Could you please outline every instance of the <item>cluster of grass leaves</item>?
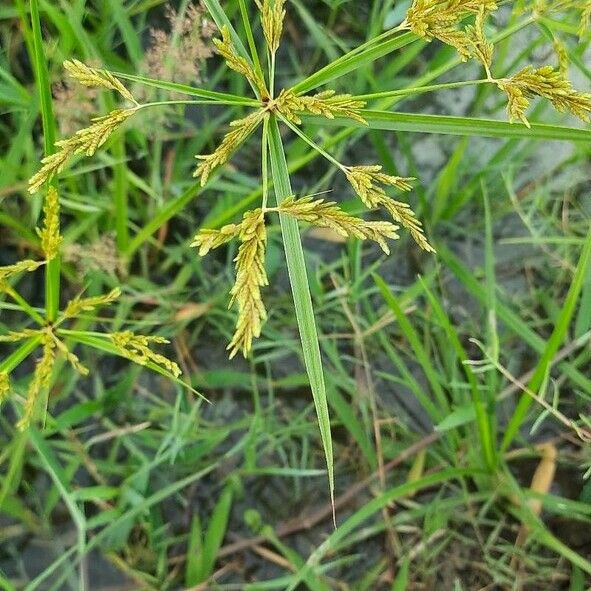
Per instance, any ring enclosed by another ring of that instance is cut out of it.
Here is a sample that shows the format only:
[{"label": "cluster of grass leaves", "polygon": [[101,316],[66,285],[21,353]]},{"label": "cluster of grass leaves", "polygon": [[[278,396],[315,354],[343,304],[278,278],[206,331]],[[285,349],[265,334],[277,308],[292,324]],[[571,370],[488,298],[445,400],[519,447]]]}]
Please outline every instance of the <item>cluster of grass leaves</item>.
[{"label": "cluster of grass leaves", "polygon": [[[271,227],[268,262],[275,286],[269,297],[270,318],[249,362],[228,363],[222,353],[233,323],[226,296],[232,277],[233,246],[206,264],[187,248],[187,239],[198,227],[221,227],[260,201],[259,154],[241,161],[240,171],[225,169],[203,190],[191,178],[195,154],[216,143],[220,128],[243,113],[239,104],[203,115],[180,106],[167,114],[167,123],[150,126],[148,118],[117,137],[93,161],[82,161],[61,177],[65,245],[89,246],[113,233],[126,272],[124,297],[112,317],[98,319],[116,329],[123,321],[173,339],[172,353],[213,405],[194,398],[181,387],[122,363],[86,354],[92,378],[84,380],[64,366],[52,391],[45,428],[16,433],[10,404],[3,405],[0,496],[2,546],[0,584],[7,589],[99,589],[92,564],[101,559],[141,589],[199,588],[201,582],[222,588],[328,589],[342,583],[356,589],[411,588],[413,583],[471,589],[472,581],[553,589],[569,581],[574,591],[589,586],[588,546],[573,547],[565,531],[548,528],[553,517],[587,528],[590,520],[589,486],[536,493],[512,464],[515,458],[537,463],[535,444],[541,432],[559,447],[558,469],[583,474],[591,459],[573,427],[588,429],[583,415],[591,393],[589,362],[591,240],[584,182],[590,132],[565,125],[544,104],[537,105],[531,130],[497,120],[498,98],[489,87],[477,87],[465,118],[421,114],[423,104],[406,89],[447,82],[461,63],[451,50],[406,37],[379,44],[352,61],[338,56],[381,33],[385,20],[400,18],[400,8],[379,0],[366,6],[291,1],[289,7],[292,33],[277,61],[277,77],[306,92],[328,82],[357,95],[388,92],[368,115],[368,128],[337,120],[319,131],[312,119],[302,129],[326,149],[351,154],[373,152],[386,171],[425,179],[415,192],[418,211],[434,239],[437,256],[418,256],[403,242],[389,260],[355,242],[336,248],[315,237],[306,242],[307,281],[318,329],[322,368],[313,350],[307,365],[323,375],[332,419],[338,526],[333,531],[320,437],[298,337],[299,322],[287,289],[279,227]],[[40,215],[42,200],[25,196],[26,180],[35,169],[41,144],[40,115],[51,113],[48,81],[61,78],[61,61],[74,57],[95,61],[125,75],[132,84],[141,70],[144,34],[164,2],[23,2],[0,8],[0,104],[6,115],[2,120],[0,214],[2,255],[8,263],[40,245],[32,229]],[[271,127],[271,164],[279,197],[291,194],[288,172],[298,192],[309,194],[341,186],[313,149],[296,137],[286,141]],[[576,33],[575,18],[534,20],[516,12],[495,33],[502,71],[547,48],[548,35]],[[100,294],[120,283],[111,270],[64,265],[65,291]],[[444,152],[445,163],[427,183],[423,134],[459,135]],[[216,60],[207,63],[206,89],[222,80],[234,95],[248,95],[247,84]],[[588,84],[587,39],[569,46],[572,72]],[[467,578],[458,573],[442,583],[437,574],[450,556],[460,564],[464,555],[478,557]],[[255,7],[239,0],[225,3],[217,18],[230,18],[242,39],[248,39],[239,11]],[[540,139],[562,148],[550,169],[527,173],[541,153]],[[1,328],[12,328],[18,306],[2,301]],[[261,557],[253,568],[231,559],[243,551]],[[25,288],[34,304],[42,305],[38,277]],[[531,498],[543,500],[545,522],[528,508]],[[52,551],[35,553],[30,540],[51,540]],[[23,392],[30,368],[23,367],[15,386]],[[518,527],[528,527],[526,544],[516,544]],[[548,407],[534,403],[526,390],[541,394]],[[442,102],[454,100],[453,89],[441,89]],[[296,544],[286,534],[310,529]],[[343,199],[343,208],[356,213],[357,201]],[[519,53],[510,44],[527,31]],[[345,492],[363,482],[352,500]],[[40,60],[50,66],[45,82]],[[313,322],[307,338],[316,343]]]}]

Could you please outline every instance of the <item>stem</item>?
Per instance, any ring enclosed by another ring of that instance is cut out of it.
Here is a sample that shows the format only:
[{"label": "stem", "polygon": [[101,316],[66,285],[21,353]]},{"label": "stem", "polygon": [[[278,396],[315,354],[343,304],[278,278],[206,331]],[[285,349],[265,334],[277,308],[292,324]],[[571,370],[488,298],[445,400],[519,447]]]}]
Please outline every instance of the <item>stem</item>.
[{"label": "stem", "polygon": [[267,115],[263,121],[262,142],[262,208],[265,212],[267,208],[269,183],[268,180],[268,140],[269,116]]},{"label": "stem", "polygon": [[[155,107],[175,105],[215,105],[213,104],[235,105],[236,103],[230,100],[212,100],[205,99],[201,100],[166,100],[140,104],[137,106],[137,110],[151,107]],[[260,107],[260,102],[252,100],[246,106]]]},{"label": "stem", "polygon": [[271,98],[274,98],[275,86],[275,82],[276,60],[276,53],[272,51],[270,59],[270,71],[269,75],[270,79],[270,92]]},{"label": "stem", "polygon": [[[30,56],[35,68],[36,80],[40,96],[42,121],[44,137],[44,150],[45,156],[53,154],[55,150],[55,121],[52,106],[52,100],[48,69],[44,54],[38,0],[30,0],[31,23],[33,36],[34,56]],[[47,321],[52,322],[56,319],[59,307],[60,293],[60,277],[61,261],[59,255],[48,262],[45,275],[45,293]]]},{"label": "stem", "polygon": [[114,194],[115,216],[115,226],[117,250],[119,254],[125,253],[129,243],[128,214],[128,188],[127,169],[125,165],[125,155],[126,157],[124,137],[117,138],[112,147],[112,153],[116,161],[114,168]]},{"label": "stem", "polygon": [[279,115],[279,116],[283,123],[287,125],[291,130],[303,140],[311,147],[317,151],[323,156],[330,162],[344,172],[346,167],[336,160],[336,159],[317,144],[300,130],[299,127],[293,124],[283,117],[284,116]]},{"label": "stem", "polygon": [[450,89],[496,82],[492,79],[481,79],[477,80],[473,80],[422,86],[418,87],[413,87],[389,91],[360,95],[356,95],[352,98],[356,100],[363,100],[367,101],[371,100],[391,97],[402,96],[431,92],[447,89]]}]

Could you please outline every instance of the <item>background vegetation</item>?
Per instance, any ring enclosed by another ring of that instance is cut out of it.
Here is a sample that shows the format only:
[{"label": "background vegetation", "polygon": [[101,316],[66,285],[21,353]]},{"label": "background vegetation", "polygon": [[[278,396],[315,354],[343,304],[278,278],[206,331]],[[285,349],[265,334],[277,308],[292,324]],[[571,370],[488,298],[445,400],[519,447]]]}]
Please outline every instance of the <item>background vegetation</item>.
[{"label": "background vegetation", "polygon": [[[479,85],[408,95],[403,89],[481,78],[478,63],[461,64],[452,47],[417,40],[332,82],[331,89],[361,95],[399,89],[401,94],[380,105],[413,115],[389,120],[388,129],[303,124],[307,134],[341,160],[381,164],[387,173],[418,177],[410,199],[438,253],[422,253],[404,234],[387,257],[376,247],[319,229],[304,229],[305,254],[322,356],[333,437],[337,528],[333,527],[323,448],[305,369],[277,219],[269,227],[267,265],[271,286],[264,291],[269,317],[249,359],[226,359],[236,313],[227,309],[237,247],[233,243],[202,260],[188,244],[197,230],[232,223],[261,200],[260,142],[251,142],[203,190],[192,176],[196,154],[211,151],[243,107],[176,106],[139,115],[92,159],[79,160],[59,177],[63,230],[62,300],[123,288],[119,304],[79,317],[75,328],[83,330],[93,322],[113,331],[125,327],[171,339],[167,353],[211,404],[162,376],[88,348],[76,351],[91,373],[83,378],[63,361],[54,373],[46,422],[21,434],[15,427],[35,359],[22,362],[12,375],[15,395],[3,403],[0,424],[0,588],[7,589],[395,589],[588,589],[591,585],[590,338],[591,334],[590,131],[537,101],[529,117],[533,129],[503,123],[505,99],[494,87]],[[67,82],[61,62],[74,58],[115,71],[248,95],[246,80],[230,72],[210,45],[216,30],[209,16],[186,1],[173,3],[174,14],[162,0],[38,1],[42,54],[35,50],[35,15],[24,0],[0,5],[0,265],[39,256],[42,195],[28,196],[26,188],[43,152],[39,58],[48,64],[58,137],[65,137],[115,106],[111,96]],[[290,1],[277,66],[278,87],[289,86],[403,19],[409,2]],[[564,2],[565,10],[542,13],[542,3],[506,2],[488,26],[496,44],[496,70],[503,75],[527,64],[565,63],[576,88],[589,89],[589,34],[578,37],[583,2]],[[363,211],[344,179],[300,138],[284,134],[293,189],[300,195],[326,192],[351,214]],[[45,306],[42,271],[21,275],[12,282],[36,310]],[[4,295],[0,305],[0,334],[27,326],[18,304]],[[250,11],[256,39],[262,38],[253,2],[227,0],[222,5],[244,40],[241,5]],[[162,90],[129,82],[135,97],[155,101],[165,98]],[[514,410],[526,390],[537,401]],[[13,350],[2,343],[2,364]]]}]

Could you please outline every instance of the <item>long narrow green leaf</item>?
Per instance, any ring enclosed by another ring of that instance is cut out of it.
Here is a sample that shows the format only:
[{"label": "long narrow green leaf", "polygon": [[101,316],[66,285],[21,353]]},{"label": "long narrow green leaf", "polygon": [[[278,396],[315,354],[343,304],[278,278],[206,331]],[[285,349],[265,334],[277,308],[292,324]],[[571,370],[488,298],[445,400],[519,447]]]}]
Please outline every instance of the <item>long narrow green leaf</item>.
[{"label": "long narrow green leaf", "polygon": [[212,513],[208,527],[204,537],[202,551],[202,558],[200,562],[200,567],[196,578],[198,583],[206,581],[213,573],[218,552],[225,536],[234,496],[234,485],[230,482],[225,486],[215,507]]},{"label": "long narrow green leaf", "polygon": [[[528,390],[536,394],[544,382],[553,360],[569,329],[591,260],[591,228],[590,226],[575,272],[572,282],[552,333],[548,340],[528,386]],[[533,401],[532,397],[524,392],[510,420],[504,435],[501,448],[503,451],[507,449],[517,434]]]},{"label": "long narrow green leaf", "polygon": [[201,186],[200,182],[196,182],[188,187],[181,195],[167,202],[165,206],[152,217],[148,222],[130,241],[125,251],[125,255],[129,257],[134,254],[141,245],[151,237],[159,228],[180,211],[193,199],[197,197],[204,189]]},{"label": "long narrow green leaf", "polygon": [[[534,140],[558,140],[582,142],[591,142],[591,130],[544,124],[532,123],[531,129],[522,124],[486,119],[451,116],[394,112],[374,110],[363,110],[359,112],[366,120],[371,129],[464,136],[495,137],[504,139],[519,138]],[[322,125],[350,126],[365,127],[362,123],[343,118],[327,119],[322,118]],[[314,123],[314,117],[308,115],[305,120],[310,123]]]},{"label": "long narrow green leaf", "polygon": [[203,0],[203,4],[205,5],[216,24],[219,29],[225,26],[228,27],[232,40],[233,45],[241,56],[248,60],[249,63],[254,66],[249,54],[236,31],[218,0]]},{"label": "long narrow green leaf", "polygon": [[15,369],[28,355],[34,351],[41,341],[41,335],[35,336],[26,341],[17,349],[7,357],[3,359],[0,365],[0,371],[9,373]]},{"label": "long narrow green leaf", "polygon": [[[333,452],[329,413],[319,344],[302,245],[297,221],[287,216],[280,216],[281,226],[287,263],[294,301],[296,314],[303,350],[303,355],[314,400],[327,466],[331,499],[334,499],[334,481]],[[269,126],[269,145],[271,166],[277,204],[293,194],[284,150],[276,118],[272,117]]]},{"label": "long narrow green leaf", "polygon": [[302,81],[295,85],[293,89],[296,93],[301,94],[306,93],[337,78],[341,77],[397,50],[419,39],[418,37],[411,33],[405,33],[398,36],[386,39],[376,44],[369,44],[366,48],[361,50],[358,48],[346,54]]}]

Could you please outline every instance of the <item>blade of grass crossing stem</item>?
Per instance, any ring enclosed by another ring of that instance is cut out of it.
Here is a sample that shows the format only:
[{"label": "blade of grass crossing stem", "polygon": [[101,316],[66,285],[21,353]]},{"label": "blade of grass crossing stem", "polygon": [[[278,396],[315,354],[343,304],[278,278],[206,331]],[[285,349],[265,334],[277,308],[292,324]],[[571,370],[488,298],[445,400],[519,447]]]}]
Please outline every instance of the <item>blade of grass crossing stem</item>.
[{"label": "blade of grass crossing stem", "polygon": [[[38,0],[30,0],[31,25],[33,36],[34,55],[31,56],[34,67],[36,81],[40,97],[41,111],[44,139],[44,152],[45,156],[53,154],[55,141],[56,127],[52,104],[52,96],[48,70],[44,54]],[[48,321],[55,321],[59,309],[60,289],[60,259],[58,255],[46,265],[45,282],[46,312]]]},{"label": "blade of grass crossing stem", "polygon": [[[584,282],[591,259],[591,226],[590,226],[575,272],[572,282],[553,331],[547,342],[533,375],[528,384],[528,390],[535,393],[540,389],[545,380],[555,355],[562,344],[568,332]],[[525,418],[533,400],[528,394],[524,392],[510,420],[504,435],[501,450],[505,451],[518,433],[519,429]]]},{"label": "blade of grass crossing stem", "polygon": [[492,418],[487,415],[486,408],[481,396],[478,382],[470,366],[466,363],[467,359],[467,354],[449,318],[438,299],[431,291],[423,280],[419,279],[429,302],[435,314],[435,316],[443,328],[458,358],[458,360],[465,374],[469,384],[472,398],[472,403],[475,410],[478,429],[486,465],[491,469],[496,468],[496,457],[493,436],[493,430],[491,424]]},{"label": "blade of grass crossing stem", "polygon": [[[334,484],[333,453],[328,406],[318,338],[308,281],[303,250],[297,221],[286,216],[280,216],[281,227],[288,269],[302,345],[304,359],[314,400],[327,466],[330,492],[334,515]],[[276,118],[271,117],[269,127],[269,145],[271,166],[277,204],[293,194],[284,150]]]}]

